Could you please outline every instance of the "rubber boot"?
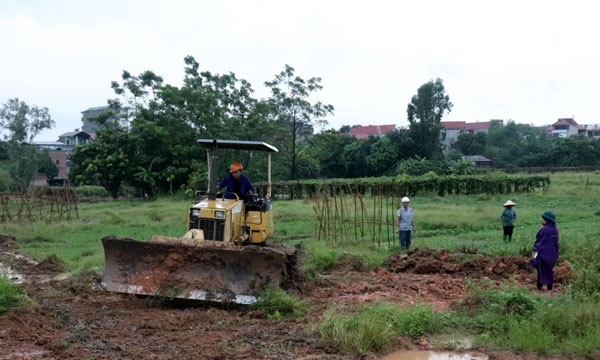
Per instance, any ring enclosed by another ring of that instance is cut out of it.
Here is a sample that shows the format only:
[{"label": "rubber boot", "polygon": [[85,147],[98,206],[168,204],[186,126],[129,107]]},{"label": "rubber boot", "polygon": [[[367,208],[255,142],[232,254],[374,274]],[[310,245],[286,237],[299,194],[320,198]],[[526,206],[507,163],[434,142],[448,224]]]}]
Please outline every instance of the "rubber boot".
[{"label": "rubber boot", "polygon": [[508,238],[508,242],[511,242],[512,240],[512,235],[509,235]]}]

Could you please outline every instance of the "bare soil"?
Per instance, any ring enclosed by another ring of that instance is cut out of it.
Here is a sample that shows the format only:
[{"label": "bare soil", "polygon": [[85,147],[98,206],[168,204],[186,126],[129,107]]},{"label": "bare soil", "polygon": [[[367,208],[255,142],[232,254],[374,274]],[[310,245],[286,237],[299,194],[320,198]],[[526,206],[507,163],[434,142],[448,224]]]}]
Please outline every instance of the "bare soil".
[{"label": "bare soil", "polygon": [[[338,267],[314,281],[303,281],[294,295],[310,304],[305,317],[289,320],[268,320],[260,312],[237,306],[219,306],[194,303],[158,304],[150,299],[107,292],[96,286],[102,281],[99,276],[74,277],[63,274],[61,264],[50,259],[37,263],[19,255],[18,248],[8,236],[0,237],[0,262],[24,275],[23,289],[31,300],[31,304],[0,316],[0,360],[13,359],[373,359],[398,350],[437,350],[427,339],[397,338],[390,348],[380,354],[366,356],[338,350],[326,345],[311,331],[311,327],[320,321],[326,309],[334,304],[346,307],[386,300],[402,306],[426,302],[441,311],[464,299],[468,292],[463,282],[467,276],[475,281],[486,279],[497,286],[512,280],[519,286],[535,288],[535,273],[526,266],[528,259],[520,256],[491,258],[482,255],[423,249],[415,249],[403,254],[393,255],[378,269],[366,269],[349,257],[340,262]],[[509,352],[496,352],[485,349],[473,349],[491,359],[501,360],[516,359],[540,360],[579,359],[567,356],[542,356]],[[542,292],[539,296],[555,296],[570,276],[568,263],[556,267],[556,287],[552,292]],[[472,259],[459,265],[455,259],[466,256]]]}]

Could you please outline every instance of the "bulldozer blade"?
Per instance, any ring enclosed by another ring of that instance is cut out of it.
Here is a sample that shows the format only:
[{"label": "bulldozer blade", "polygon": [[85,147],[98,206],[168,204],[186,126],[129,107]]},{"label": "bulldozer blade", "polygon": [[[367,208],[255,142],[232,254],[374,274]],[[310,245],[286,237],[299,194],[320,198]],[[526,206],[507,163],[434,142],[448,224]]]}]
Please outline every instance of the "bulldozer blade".
[{"label": "bulldozer blade", "polygon": [[278,249],[254,246],[236,247],[227,246],[223,243],[208,241],[197,244],[165,242],[150,243],[126,238],[104,237],[102,241],[105,254],[105,263],[103,281],[107,291],[133,294],[230,303],[251,304],[257,301],[264,286],[281,287],[289,280],[286,253]]}]

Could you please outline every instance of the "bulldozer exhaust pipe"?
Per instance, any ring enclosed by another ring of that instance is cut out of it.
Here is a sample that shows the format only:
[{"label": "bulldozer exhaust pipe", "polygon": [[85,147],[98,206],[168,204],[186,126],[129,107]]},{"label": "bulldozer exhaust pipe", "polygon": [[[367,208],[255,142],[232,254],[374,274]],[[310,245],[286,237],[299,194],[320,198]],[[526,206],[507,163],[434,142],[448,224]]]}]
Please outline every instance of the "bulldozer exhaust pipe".
[{"label": "bulldozer exhaust pipe", "polygon": [[218,170],[219,172],[218,165],[219,163],[217,153],[217,142],[218,141],[214,140],[212,149],[210,148],[207,149],[207,153],[208,173],[209,177],[208,182],[208,189],[207,191],[209,200],[216,200],[216,194],[217,188],[216,190],[218,175]]}]

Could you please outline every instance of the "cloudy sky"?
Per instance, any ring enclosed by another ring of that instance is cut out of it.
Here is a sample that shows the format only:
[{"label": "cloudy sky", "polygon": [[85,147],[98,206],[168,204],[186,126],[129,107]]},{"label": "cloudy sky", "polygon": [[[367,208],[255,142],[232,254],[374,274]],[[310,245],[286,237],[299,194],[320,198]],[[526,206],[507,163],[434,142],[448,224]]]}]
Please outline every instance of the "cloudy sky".
[{"label": "cloudy sky", "polygon": [[472,122],[499,119],[538,125],[550,124],[562,117],[574,117],[579,124],[600,124],[597,104],[600,79],[600,21],[593,1],[515,0],[495,1],[473,0],[366,1],[317,0],[290,1],[276,0],[230,0],[226,1],[184,0],[0,0],[0,100],[2,104],[16,97],[30,105],[48,108],[57,126],[43,132],[36,140],[56,140],[58,135],[81,127],[81,110],[106,104],[107,99],[115,97],[109,85],[126,70],[136,75],[150,69],[171,85],[180,86],[183,80],[184,56],[192,55],[204,70],[220,74],[231,72],[251,83],[258,99],[270,95],[264,84],[289,65],[295,68],[295,74],[303,78],[321,77],[323,88],[313,99],[335,106],[335,112],[326,128],[338,129],[343,125],[394,124],[407,127],[406,108],[419,86],[440,77],[455,107],[443,120]]}]

